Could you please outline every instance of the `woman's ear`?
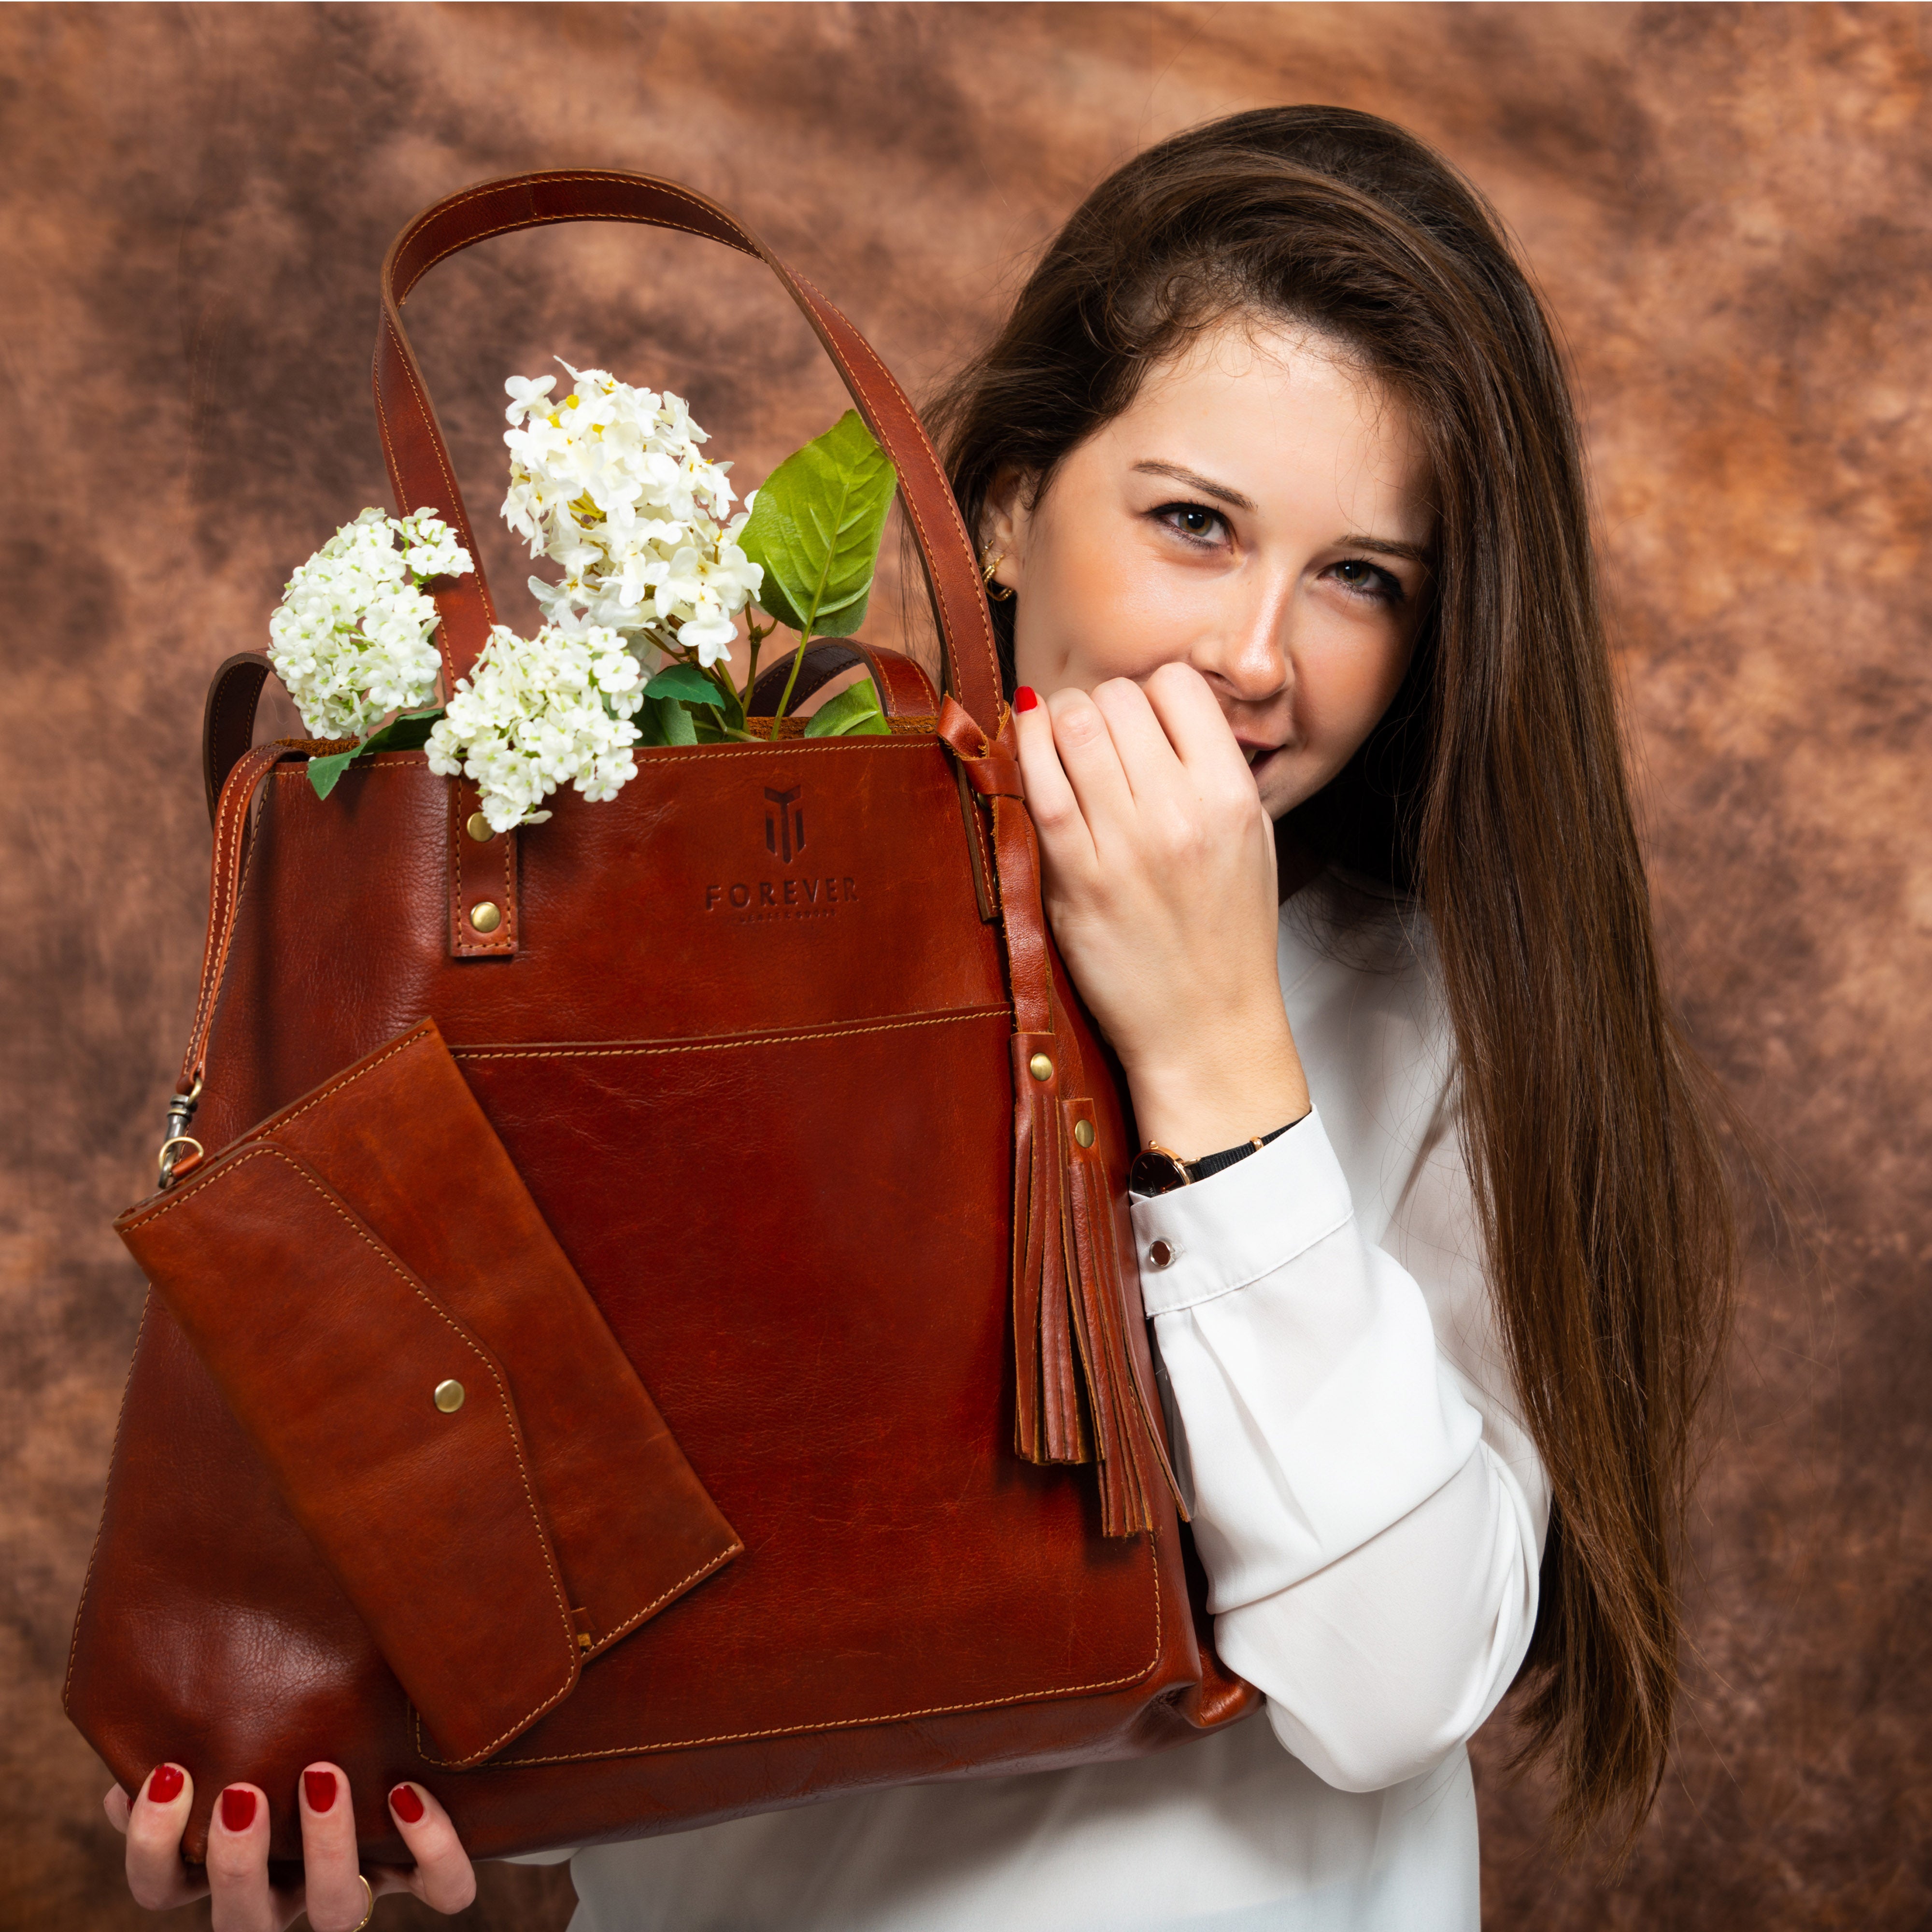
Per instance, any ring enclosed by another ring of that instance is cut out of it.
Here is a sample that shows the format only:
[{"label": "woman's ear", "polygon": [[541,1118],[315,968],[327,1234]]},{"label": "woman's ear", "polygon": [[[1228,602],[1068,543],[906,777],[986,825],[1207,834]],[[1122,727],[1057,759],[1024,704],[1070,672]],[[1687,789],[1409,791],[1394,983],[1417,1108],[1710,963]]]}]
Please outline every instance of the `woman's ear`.
[{"label": "woman's ear", "polygon": [[984,500],[981,532],[982,562],[999,560],[991,580],[1010,590],[1018,590],[1023,569],[1034,492],[1033,478],[1016,466],[1007,466],[998,471]]}]

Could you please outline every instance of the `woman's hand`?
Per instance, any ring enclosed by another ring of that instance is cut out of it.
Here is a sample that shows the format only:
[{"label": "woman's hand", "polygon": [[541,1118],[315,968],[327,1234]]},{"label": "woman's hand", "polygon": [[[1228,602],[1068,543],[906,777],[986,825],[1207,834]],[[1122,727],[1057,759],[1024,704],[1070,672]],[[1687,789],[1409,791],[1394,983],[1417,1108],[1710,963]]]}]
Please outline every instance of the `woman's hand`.
[{"label": "woman's hand", "polygon": [[1069,968],[1127,1072],[1140,1132],[1190,1160],[1281,1127],[1308,1111],[1309,1096],[1281,999],[1275,959],[1278,911],[1273,830],[1242,752],[1207,681],[1186,664],[1168,663],[1140,684],[1124,678],[1054,694],[1041,705],[1016,712],[1020,763],[1042,851],[1046,906]]},{"label": "woman's hand", "polygon": [[364,1923],[375,1895],[407,1890],[441,1913],[454,1913],[470,1904],[476,1892],[473,1870],[444,1809],[419,1785],[400,1784],[388,1793],[390,1815],[416,1861],[414,1869],[371,1868],[368,1893],[359,1874],[353,1814],[347,1778],[338,1766],[317,1762],[302,1773],[300,1798],[304,1882],[285,1892],[271,1886],[268,1870],[269,1822],[266,1795],[252,1784],[230,1785],[220,1794],[210,1825],[207,1863],[199,1874],[182,1860],[182,1842],[194,1797],[192,1782],[180,1766],[158,1766],[133,1801],[118,1784],[105,1797],[108,1818],[126,1838],[126,1870],[132,1896],[145,1908],[164,1910],[211,1895],[213,1932],[279,1932],[307,1910],[314,1932],[348,1932]]}]

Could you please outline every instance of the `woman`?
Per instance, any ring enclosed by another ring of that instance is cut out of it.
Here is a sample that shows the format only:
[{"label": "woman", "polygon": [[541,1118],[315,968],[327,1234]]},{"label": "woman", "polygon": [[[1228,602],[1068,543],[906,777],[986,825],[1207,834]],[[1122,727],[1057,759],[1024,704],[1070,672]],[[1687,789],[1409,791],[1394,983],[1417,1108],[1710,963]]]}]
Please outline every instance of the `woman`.
[{"label": "woman", "polygon": [[[1120,1055],[1144,1142],[1133,1221],[1222,1657],[1265,1693],[1264,1714],[1174,1752],[1054,1774],[890,1790],[578,1856],[578,1928],[1474,1927],[1479,1918],[1474,1802],[1465,1745],[1526,1664],[1530,1742],[1555,1760],[1572,1834],[1621,1807],[1635,1828],[1661,1774],[1676,1688],[1675,1550],[1686,1498],[1689,1427],[1714,1361],[1732,1270],[1731,1234],[1713,1144],[1660,993],[1618,748],[1573,415],[1546,318],[1483,205],[1438,159],[1387,123],[1311,107],[1242,115],[1155,148],[1102,184],[1050,248],[996,343],[959,377],[939,410],[962,508],[982,538],[1055,931],[1076,980]],[[246,1786],[223,1794],[208,1853],[218,1932],[284,1923],[266,1876],[266,1801]],[[304,1780],[310,1912],[319,1932],[354,1925],[367,1899],[334,1766]],[[166,1768],[134,1804],[113,1792],[136,1897],[158,1905],[185,1895],[177,1853],[189,1792]],[[470,1867],[434,1802],[403,1786],[392,1807],[419,1864],[405,1883],[445,1910],[468,1902]]]}]

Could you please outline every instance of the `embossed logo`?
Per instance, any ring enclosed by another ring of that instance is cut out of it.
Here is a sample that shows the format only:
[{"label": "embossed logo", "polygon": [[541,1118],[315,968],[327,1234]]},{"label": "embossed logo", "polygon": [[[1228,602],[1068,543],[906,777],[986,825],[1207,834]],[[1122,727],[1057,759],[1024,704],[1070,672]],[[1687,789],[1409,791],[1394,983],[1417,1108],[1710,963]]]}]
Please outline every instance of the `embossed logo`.
[{"label": "embossed logo", "polygon": [[785,791],[766,788],[765,842],[767,850],[787,866],[805,846],[806,837],[801,799],[802,787],[795,787]]},{"label": "embossed logo", "polygon": [[[743,880],[709,884],[704,887],[704,909],[706,914],[722,913],[736,925],[818,922],[836,916],[839,909],[859,901],[859,882],[854,876],[842,874]],[[788,868],[804,852],[807,840],[800,784],[788,789],[764,788],[764,842],[766,854]]]}]

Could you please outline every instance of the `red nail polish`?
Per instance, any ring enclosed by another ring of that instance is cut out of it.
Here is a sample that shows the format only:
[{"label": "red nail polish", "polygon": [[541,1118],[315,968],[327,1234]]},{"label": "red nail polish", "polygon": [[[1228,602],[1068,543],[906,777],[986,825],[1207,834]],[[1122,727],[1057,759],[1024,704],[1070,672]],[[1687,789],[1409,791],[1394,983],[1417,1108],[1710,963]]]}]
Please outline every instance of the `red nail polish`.
[{"label": "red nail polish", "polygon": [[163,1764],[153,1770],[147,1783],[146,1796],[151,1803],[162,1804],[170,1802],[180,1794],[184,1785],[184,1774],[179,1768],[172,1765]]},{"label": "red nail polish", "polygon": [[421,1798],[412,1786],[404,1782],[393,1788],[388,1794],[388,1803],[401,1822],[412,1824],[420,1821],[424,1815],[424,1808]]},{"label": "red nail polish", "polygon": [[1013,699],[1012,709],[1018,712],[1026,712],[1036,707],[1039,701],[1036,693],[1030,687],[1022,686],[1016,688]]},{"label": "red nail polish", "polygon": [[332,1771],[310,1769],[303,1773],[304,1794],[310,1810],[316,1814],[326,1813],[332,1805],[337,1793],[337,1779]]},{"label": "red nail polish", "polygon": [[253,1790],[242,1787],[230,1786],[221,1792],[220,1804],[221,1820],[225,1829],[235,1834],[247,1831],[253,1822],[256,1810],[256,1794]]}]

